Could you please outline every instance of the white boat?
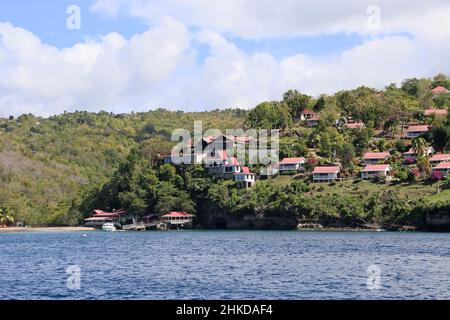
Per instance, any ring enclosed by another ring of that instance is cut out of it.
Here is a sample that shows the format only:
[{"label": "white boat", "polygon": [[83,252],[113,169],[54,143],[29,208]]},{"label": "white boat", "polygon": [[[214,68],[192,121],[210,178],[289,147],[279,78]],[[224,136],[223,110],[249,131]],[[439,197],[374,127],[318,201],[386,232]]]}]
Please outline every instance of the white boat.
[{"label": "white boat", "polygon": [[115,231],[117,230],[114,224],[115,223],[106,223],[102,225],[102,230],[105,231]]}]

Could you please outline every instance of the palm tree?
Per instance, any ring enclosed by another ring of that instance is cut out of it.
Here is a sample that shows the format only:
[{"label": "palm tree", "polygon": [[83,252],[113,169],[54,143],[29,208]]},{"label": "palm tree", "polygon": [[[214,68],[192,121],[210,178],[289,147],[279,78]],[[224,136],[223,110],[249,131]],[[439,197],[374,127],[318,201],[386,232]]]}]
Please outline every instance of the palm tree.
[{"label": "palm tree", "polygon": [[422,157],[426,157],[428,154],[428,149],[429,147],[427,142],[424,138],[420,137],[413,141],[412,147],[413,149],[416,153],[418,158]]},{"label": "palm tree", "polygon": [[11,214],[9,209],[0,207],[0,225],[4,225],[8,226],[14,223],[14,218]]}]

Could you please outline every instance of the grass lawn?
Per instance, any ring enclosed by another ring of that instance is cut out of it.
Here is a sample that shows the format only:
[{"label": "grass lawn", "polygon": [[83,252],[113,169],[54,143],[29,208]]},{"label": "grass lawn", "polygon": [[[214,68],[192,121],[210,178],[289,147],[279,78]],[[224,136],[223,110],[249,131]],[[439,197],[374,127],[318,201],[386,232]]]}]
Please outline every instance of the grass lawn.
[{"label": "grass lawn", "polygon": [[[350,195],[370,195],[376,192],[393,191],[405,199],[416,199],[425,197],[431,201],[436,201],[450,199],[450,190],[446,190],[437,195],[437,184],[429,184],[421,182],[408,183],[406,184],[392,185],[389,183],[383,184],[379,184],[364,180],[356,183],[352,180],[345,180],[347,181],[337,182],[333,187],[328,183],[310,183],[311,189],[309,193],[312,196],[319,194],[331,193]],[[294,180],[294,176],[284,175],[281,175],[269,180],[274,186],[282,186],[289,185]]]},{"label": "grass lawn", "polygon": [[450,190],[445,190],[437,194],[435,194],[431,196],[426,197],[425,199],[433,203],[439,202],[442,201],[449,201],[450,199]]}]

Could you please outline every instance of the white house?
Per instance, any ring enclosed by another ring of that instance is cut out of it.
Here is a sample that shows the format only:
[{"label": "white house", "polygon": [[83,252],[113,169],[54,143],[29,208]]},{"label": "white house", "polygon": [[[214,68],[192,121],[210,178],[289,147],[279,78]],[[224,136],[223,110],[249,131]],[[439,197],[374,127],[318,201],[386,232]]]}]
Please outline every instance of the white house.
[{"label": "white house", "polygon": [[284,158],[279,164],[279,172],[298,171],[303,171],[305,170],[303,166],[302,165],[306,163],[306,159],[303,157],[300,157],[296,158]]},{"label": "white house", "polygon": [[226,164],[224,164],[221,168],[221,177],[224,179],[233,179],[234,175],[241,172],[241,167],[238,161],[235,157],[233,157],[228,161],[227,159]]},{"label": "white house", "polygon": [[435,166],[436,165],[442,162],[450,162],[450,154],[436,154],[432,156],[429,161],[431,165]]},{"label": "white house", "polygon": [[249,168],[247,167],[241,167],[241,172],[237,173],[234,174],[234,179],[237,183],[237,187],[240,188],[246,189],[250,188],[255,184],[256,180],[256,174],[250,172]]},{"label": "white house", "polygon": [[361,178],[364,179],[372,179],[378,177],[384,177],[388,176],[392,169],[390,165],[384,164],[380,164],[382,165],[367,165],[361,172]]},{"label": "white house", "polygon": [[[417,152],[412,147],[410,150],[404,153],[404,158],[406,159],[410,159],[417,160]],[[432,155],[435,151],[433,147],[429,147],[426,152],[426,156],[428,156]]]},{"label": "white house", "polygon": [[313,172],[313,181],[316,182],[330,182],[338,179],[338,176],[340,172],[340,168],[337,166],[325,166],[321,167],[315,167],[314,171]]},{"label": "white house", "polygon": [[450,174],[450,162],[442,162],[432,168],[432,172],[440,172],[444,176],[448,174]]},{"label": "white house", "polygon": [[447,116],[448,114],[448,110],[446,109],[427,109],[424,111],[424,115],[427,117],[432,116]]},{"label": "white house", "polygon": [[380,164],[384,163],[389,160],[390,155],[389,152],[368,152],[363,155],[363,159],[362,163],[365,165],[376,164]]},{"label": "white house", "polygon": [[302,120],[303,121],[309,119],[318,115],[319,114],[315,112],[308,109],[306,109],[301,113],[300,120]]},{"label": "white house", "polygon": [[349,129],[361,129],[365,127],[365,124],[362,122],[350,122],[346,124],[345,123],[345,127]]},{"label": "white house", "polygon": [[320,116],[316,115],[310,118],[306,119],[306,126],[310,127],[314,127],[317,126],[320,120]]},{"label": "white house", "polygon": [[415,125],[413,126],[409,126],[407,130],[406,137],[406,138],[413,139],[421,136],[429,131],[430,127],[431,126],[425,125]]}]

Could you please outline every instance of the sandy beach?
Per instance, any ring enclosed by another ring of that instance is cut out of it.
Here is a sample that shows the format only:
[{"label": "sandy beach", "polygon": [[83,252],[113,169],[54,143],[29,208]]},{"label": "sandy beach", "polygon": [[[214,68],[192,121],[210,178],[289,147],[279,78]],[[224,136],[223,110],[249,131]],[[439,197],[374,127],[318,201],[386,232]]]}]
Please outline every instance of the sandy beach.
[{"label": "sandy beach", "polygon": [[74,232],[91,231],[95,231],[95,229],[90,227],[46,227],[44,228],[6,228],[0,229],[0,233],[4,233],[23,232]]}]

